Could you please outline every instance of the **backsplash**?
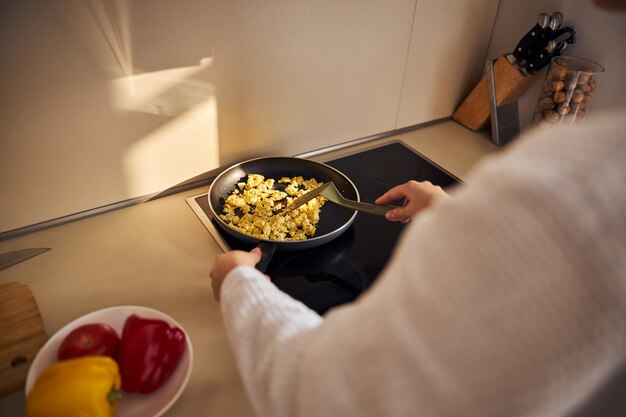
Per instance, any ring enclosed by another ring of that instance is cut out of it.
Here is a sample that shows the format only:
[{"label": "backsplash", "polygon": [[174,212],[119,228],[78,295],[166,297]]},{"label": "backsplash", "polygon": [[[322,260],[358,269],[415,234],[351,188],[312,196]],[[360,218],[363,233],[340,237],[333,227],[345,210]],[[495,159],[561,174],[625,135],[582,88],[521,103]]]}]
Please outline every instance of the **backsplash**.
[{"label": "backsplash", "polygon": [[157,192],[216,167],[260,155],[291,155],[449,116],[482,69],[499,0],[435,0],[288,1],[150,0],[40,2],[33,0],[0,4],[0,62],[0,88],[2,140],[0,144],[0,233],[6,231]]}]

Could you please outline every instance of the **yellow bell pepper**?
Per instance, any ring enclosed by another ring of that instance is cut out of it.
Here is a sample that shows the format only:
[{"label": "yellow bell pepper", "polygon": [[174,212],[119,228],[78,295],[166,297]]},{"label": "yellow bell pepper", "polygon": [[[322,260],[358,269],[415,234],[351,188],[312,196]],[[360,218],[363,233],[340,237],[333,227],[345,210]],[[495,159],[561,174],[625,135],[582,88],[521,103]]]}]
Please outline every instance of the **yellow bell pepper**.
[{"label": "yellow bell pepper", "polygon": [[54,363],[40,374],[27,398],[26,413],[28,417],[112,417],[115,413],[120,396],[121,379],[117,363],[109,357],[103,356],[87,356]]}]

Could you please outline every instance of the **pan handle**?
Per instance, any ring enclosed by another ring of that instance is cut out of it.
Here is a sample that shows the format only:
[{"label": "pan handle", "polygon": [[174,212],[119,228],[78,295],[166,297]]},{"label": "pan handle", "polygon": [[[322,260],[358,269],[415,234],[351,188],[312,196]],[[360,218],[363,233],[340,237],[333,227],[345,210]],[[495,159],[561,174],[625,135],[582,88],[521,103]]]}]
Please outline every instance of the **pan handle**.
[{"label": "pan handle", "polygon": [[264,274],[272,259],[276,249],[276,246],[270,243],[262,242],[257,247],[261,250],[262,254],[261,260],[256,264],[255,268]]}]

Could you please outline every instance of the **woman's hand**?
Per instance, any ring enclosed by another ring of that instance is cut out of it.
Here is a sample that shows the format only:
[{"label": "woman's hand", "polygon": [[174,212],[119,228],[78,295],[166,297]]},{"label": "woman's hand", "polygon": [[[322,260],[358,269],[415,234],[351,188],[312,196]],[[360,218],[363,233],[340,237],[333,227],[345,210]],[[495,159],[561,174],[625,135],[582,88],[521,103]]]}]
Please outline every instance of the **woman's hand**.
[{"label": "woman's hand", "polygon": [[231,270],[239,266],[244,265],[254,267],[261,259],[262,253],[259,248],[255,248],[248,252],[237,250],[218,255],[215,262],[212,270],[210,273],[214,297],[218,301],[220,301],[220,293],[222,284],[225,278]]},{"label": "woman's hand", "polygon": [[435,201],[441,197],[449,195],[440,187],[433,185],[430,181],[419,182],[412,180],[395,187],[386,192],[375,201],[376,204],[388,204],[393,201],[404,198],[404,202],[403,207],[388,211],[385,216],[389,221],[399,221],[405,223],[409,221],[415,214],[431,205]]}]

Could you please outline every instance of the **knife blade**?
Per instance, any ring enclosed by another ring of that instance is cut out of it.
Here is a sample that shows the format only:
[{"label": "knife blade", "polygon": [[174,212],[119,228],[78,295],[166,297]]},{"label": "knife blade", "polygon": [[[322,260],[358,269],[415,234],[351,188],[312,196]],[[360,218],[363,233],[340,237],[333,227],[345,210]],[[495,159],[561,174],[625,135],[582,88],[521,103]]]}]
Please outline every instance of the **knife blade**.
[{"label": "knife blade", "polygon": [[2,270],[31,258],[47,251],[51,250],[51,248],[29,248],[25,249],[21,249],[8,252],[0,254],[0,270]]}]

